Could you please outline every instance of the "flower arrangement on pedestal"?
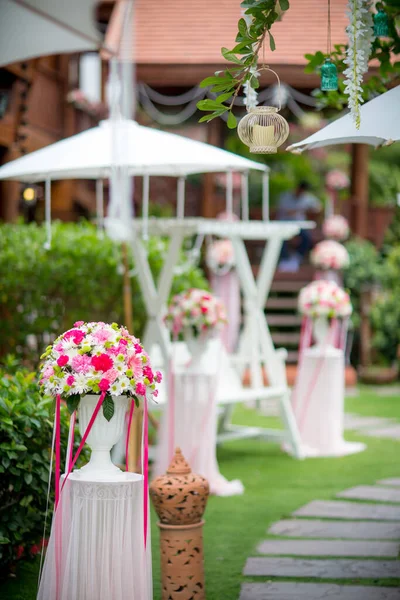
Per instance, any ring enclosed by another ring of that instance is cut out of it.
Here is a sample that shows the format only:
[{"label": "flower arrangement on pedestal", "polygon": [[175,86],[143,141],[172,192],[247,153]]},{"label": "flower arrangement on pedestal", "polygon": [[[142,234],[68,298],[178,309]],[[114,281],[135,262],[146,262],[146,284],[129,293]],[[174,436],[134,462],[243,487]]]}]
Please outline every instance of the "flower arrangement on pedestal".
[{"label": "flower arrangement on pedestal", "polygon": [[349,178],[346,173],[338,169],[333,169],[328,172],[325,177],[325,182],[327,187],[333,190],[337,190],[337,191],[345,189],[349,187],[350,182]]},{"label": "flower arrangement on pedestal", "polygon": [[326,219],[323,224],[323,233],[326,238],[333,240],[339,241],[343,241],[347,239],[350,233],[350,230],[348,222],[342,215],[333,215]]},{"label": "flower arrangement on pedestal", "polygon": [[233,247],[231,241],[226,239],[221,240],[217,240],[208,246],[206,257],[206,263],[209,269],[214,273],[218,275],[223,275],[229,272],[235,265],[235,259]]},{"label": "flower arrangement on pedestal", "polygon": [[318,268],[325,270],[341,270],[348,266],[349,262],[349,256],[345,247],[341,244],[332,240],[326,240],[317,244],[312,251],[310,256],[312,264]]},{"label": "flower arrangement on pedestal", "polygon": [[298,303],[299,311],[301,314],[314,319],[321,317],[328,318],[345,318],[350,316],[352,312],[352,307],[349,295],[333,281],[321,280],[316,280],[306,286],[300,291]]},{"label": "flower arrangement on pedestal", "polygon": [[149,359],[139,340],[129,334],[128,330],[115,324],[106,324],[102,322],[85,323],[80,321],[75,323],[73,328],[58,337],[42,356],[44,360],[41,370],[41,388],[44,395],[60,396],[66,399],[68,408],[71,413],[77,409],[82,397],[88,394],[100,394],[106,391],[106,396],[102,406],[104,417],[109,421],[114,413],[114,404],[113,397],[126,396],[136,397],[157,396],[156,384],[161,382],[161,373],[152,371]]},{"label": "flower arrangement on pedestal", "polygon": [[221,301],[206,290],[194,288],[173,297],[165,317],[165,322],[174,337],[188,333],[196,338],[212,333],[224,326],[227,322],[225,307]]}]

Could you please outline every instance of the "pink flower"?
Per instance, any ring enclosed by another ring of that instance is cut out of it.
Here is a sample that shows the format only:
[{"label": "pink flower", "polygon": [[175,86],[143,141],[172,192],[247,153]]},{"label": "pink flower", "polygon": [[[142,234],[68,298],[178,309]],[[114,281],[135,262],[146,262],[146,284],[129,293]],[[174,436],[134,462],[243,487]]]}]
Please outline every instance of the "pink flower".
[{"label": "pink flower", "polygon": [[143,369],[143,375],[151,382],[149,383],[153,383],[154,377],[151,367],[147,366],[144,366]]},{"label": "pink flower", "polygon": [[146,388],[144,384],[139,382],[139,383],[136,384],[135,390],[137,394],[141,396],[145,396],[146,394]]},{"label": "pink flower", "polygon": [[101,354],[100,356],[96,356],[92,357],[91,362],[96,371],[101,371],[105,372],[109,370],[113,367],[113,362],[111,358],[106,354]]},{"label": "pink flower", "polygon": [[125,340],[121,340],[117,348],[118,352],[118,354],[120,353],[124,355],[127,353],[127,346],[121,343]]},{"label": "pink flower", "polygon": [[129,336],[129,332],[125,327],[121,327],[121,334],[124,336]]},{"label": "pink flower", "polygon": [[43,379],[49,379],[54,373],[53,367],[49,366],[44,370],[43,375]]},{"label": "pink flower", "polygon": [[106,391],[109,389],[110,385],[110,383],[108,379],[104,378],[102,379],[101,379],[99,383],[99,387],[101,391]]},{"label": "pink flower", "polygon": [[153,396],[156,397],[158,396],[159,392],[157,389],[153,391]]},{"label": "pink flower", "polygon": [[135,378],[137,378],[141,376],[142,372],[142,362],[141,358],[136,355],[134,355],[128,358],[128,368],[132,371]]},{"label": "pink flower", "polygon": [[57,363],[57,365],[60,367],[62,367],[69,363],[69,357],[66,355],[62,355],[58,358]]},{"label": "pink flower", "polygon": [[155,380],[157,383],[161,383],[162,379],[162,373],[159,371],[157,371],[155,375]]},{"label": "pink flower", "polygon": [[86,354],[82,355],[78,355],[72,358],[71,365],[72,363],[72,368],[78,373],[87,373],[89,370],[91,366],[91,358]]},{"label": "pink flower", "polygon": [[112,333],[106,329],[100,329],[94,333],[93,336],[98,343],[102,343],[108,341],[112,335]]},{"label": "pink flower", "polygon": [[85,333],[83,331],[77,330],[77,331],[73,339],[73,340],[77,345],[81,343],[85,337]]},{"label": "pink flower", "polygon": [[82,331],[78,329],[72,329],[70,330],[64,334],[64,340],[68,340],[72,339],[73,340],[75,344],[79,344],[84,338],[86,334]]},{"label": "pink flower", "polygon": [[143,351],[142,347],[139,343],[135,343],[134,346],[136,354],[141,354]]},{"label": "pink flower", "polygon": [[84,325],[84,321],[78,321],[74,323],[74,327],[79,327],[83,325]]},{"label": "pink flower", "polygon": [[119,343],[121,344],[119,345],[122,345],[127,346],[128,342],[124,339],[121,339]]},{"label": "pink flower", "polygon": [[68,386],[72,386],[75,381],[75,379],[73,375],[69,375],[66,381],[66,382]]},{"label": "pink flower", "polygon": [[17,548],[16,553],[16,559],[20,559],[23,555],[24,553],[24,549],[23,545],[19,545]]},{"label": "pink flower", "polygon": [[111,384],[118,378],[119,374],[119,372],[115,369],[111,368],[113,369],[111,369],[104,373],[104,378],[106,378],[110,383]]},{"label": "pink flower", "polygon": [[58,343],[55,347],[55,349],[56,351],[61,353],[63,350],[63,345],[62,343]]},{"label": "pink flower", "polygon": [[201,306],[201,311],[204,315],[205,314],[208,312],[208,307],[204,306]]}]

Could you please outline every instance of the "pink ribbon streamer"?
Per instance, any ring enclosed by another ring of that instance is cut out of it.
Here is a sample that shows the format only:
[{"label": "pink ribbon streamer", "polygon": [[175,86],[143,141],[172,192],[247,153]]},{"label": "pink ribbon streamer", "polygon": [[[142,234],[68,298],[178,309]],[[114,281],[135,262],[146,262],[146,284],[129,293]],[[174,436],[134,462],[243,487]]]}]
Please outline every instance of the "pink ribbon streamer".
[{"label": "pink ribbon streamer", "polygon": [[60,418],[61,408],[61,398],[59,394],[56,396],[55,419],[56,434],[55,445],[55,509],[57,509],[60,497],[60,469],[61,461],[60,463],[61,443]]},{"label": "pink ribbon streamer", "polygon": [[127,433],[125,446],[126,460],[126,470],[128,473],[129,469],[129,465],[128,463],[129,457],[129,440],[132,421],[135,405],[135,401],[132,397],[131,404],[129,413],[128,422]]},{"label": "pink ribbon streamer", "polygon": [[147,397],[145,394],[144,399],[143,431],[142,456],[142,469],[144,481],[143,489],[144,525],[144,545],[146,549],[147,543],[148,517],[148,448],[148,406]]},{"label": "pink ribbon streamer", "polygon": [[103,402],[106,395],[106,391],[103,391],[100,396],[97,404],[84,434],[82,438],[81,442],[69,467],[64,479],[63,483],[61,487],[61,493],[69,476],[75,464],[78,459],[81,452],[86,442],[88,436],[91,430],[95,420],[99,412]]}]

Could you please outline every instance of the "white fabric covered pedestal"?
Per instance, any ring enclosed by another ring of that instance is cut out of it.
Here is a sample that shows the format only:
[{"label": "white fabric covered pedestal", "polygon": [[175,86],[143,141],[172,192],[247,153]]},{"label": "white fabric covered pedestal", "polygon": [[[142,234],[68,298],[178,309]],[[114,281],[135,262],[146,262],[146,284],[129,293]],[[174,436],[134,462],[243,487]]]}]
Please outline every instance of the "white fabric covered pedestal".
[{"label": "white fabric covered pedestal", "polygon": [[[37,599],[42,600],[128,600],[152,600],[151,541],[148,533],[146,550],[144,546],[143,500],[143,476],[127,472],[125,481],[92,481],[76,470],[69,477],[62,494],[57,514],[53,519],[52,528]],[[56,540],[61,540],[58,551]]]},{"label": "white fabric covered pedestal", "polygon": [[190,354],[184,344],[176,343],[171,365],[172,373],[168,401],[161,420],[153,474],[154,478],[165,473],[170,463],[175,448],[180,447],[193,472],[202,475],[208,480],[211,493],[221,496],[242,494],[244,490],[242,483],[238,480],[228,481],[220,474],[216,456],[217,424],[217,397],[220,368],[221,343],[220,339],[212,339],[208,343],[206,351],[197,360],[192,360]]},{"label": "white fabric covered pedestal", "polygon": [[327,344],[325,347],[315,346],[304,351],[297,378],[296,387],[293,393],[293,400],[294,410],[302,442],[302,446],[305,456],[318,456],[322,457],[339,456],[360,452],[366,448],[365,444],[344,441],[343,437],[344,425],[344,397],[345,389],[344,356],[343,351]]}]

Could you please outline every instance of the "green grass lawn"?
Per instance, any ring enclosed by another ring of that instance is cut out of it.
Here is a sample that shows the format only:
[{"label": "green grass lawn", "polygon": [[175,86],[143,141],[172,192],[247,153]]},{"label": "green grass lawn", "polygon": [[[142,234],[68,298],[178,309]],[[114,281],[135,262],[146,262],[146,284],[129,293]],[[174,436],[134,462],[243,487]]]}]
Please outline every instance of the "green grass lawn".
[{"label": "green grass lawn", "polygon": [[[204,533],[207,600],[234,600],[238,598],[242,579],[241,572],[247,557],[255,553],[256,546],[265,536],[267,527],[276,520],[289,516],[292,511],[314,499],[332,499],[336,493],[349,487],[361,484],[371,484],[380,478],[400,476],[399,454],[400,442],[371,438],[348,433],[346,439],[366,442],[369,446],[365,452],[343,458],[295,460],[281,452],[277,445],[255,440],[226,443],[218,452],[219,465],[222,473],[229,479],[238,478],[242,480],[246,490],[243,496],[227,498],[211,498],[208,503]],[[382,397],[362,387],[359,397],[346,399],[346,411],[354,413],[400,419],[400,398],[396,396]],[[21,565],[17,578],[0,585],[0,598],[7,600],[32,600],[36,599],[37,573],[37,564]],[[155,517],[153,513],[152,528],[154,599],[160,600],[158,534]],[[271,418],[263,417],[245,407],[237,407],[234,422],[253,425],[271,425]],[[394,585],[400,582],[391,580],[383,583]]]}]

